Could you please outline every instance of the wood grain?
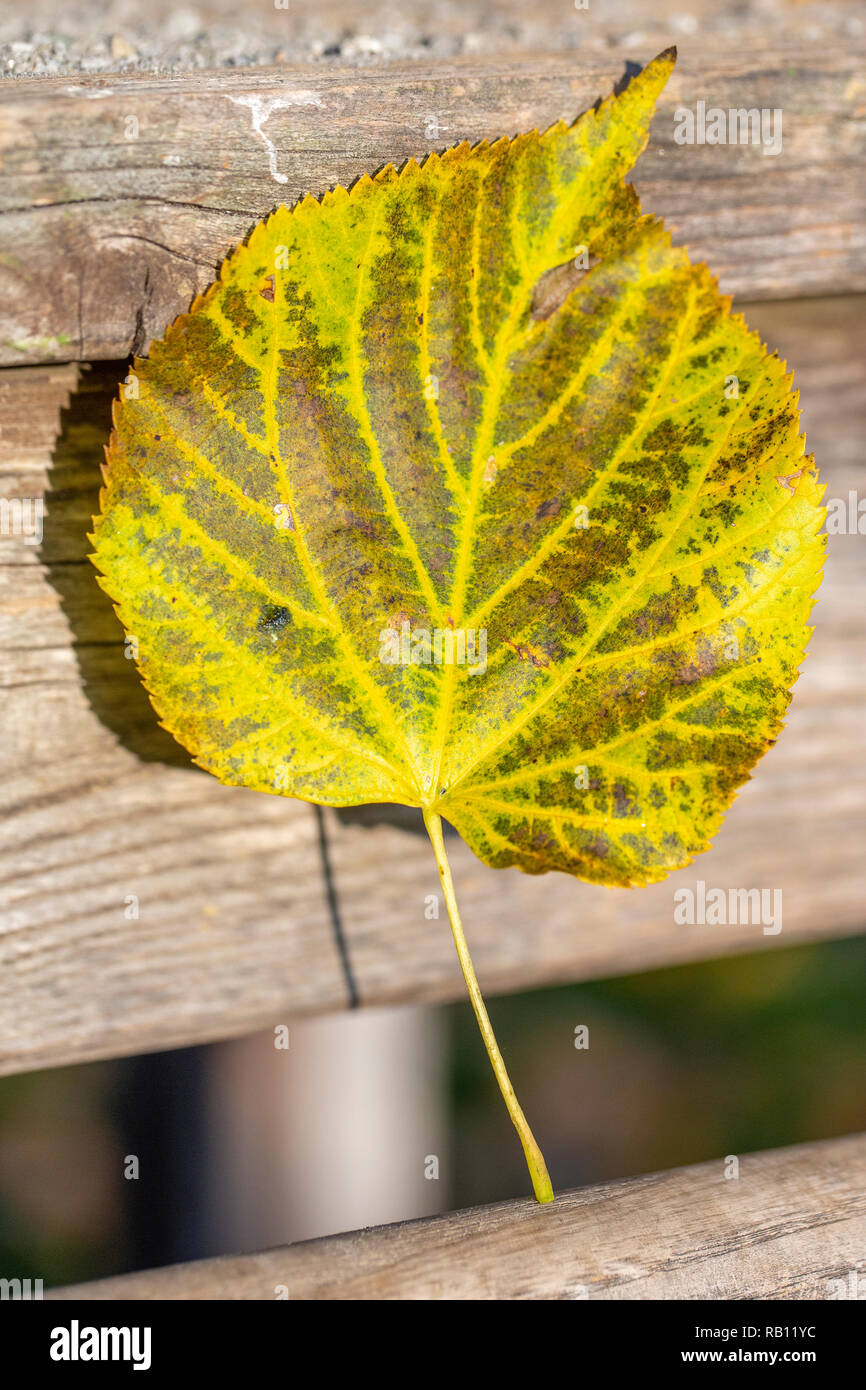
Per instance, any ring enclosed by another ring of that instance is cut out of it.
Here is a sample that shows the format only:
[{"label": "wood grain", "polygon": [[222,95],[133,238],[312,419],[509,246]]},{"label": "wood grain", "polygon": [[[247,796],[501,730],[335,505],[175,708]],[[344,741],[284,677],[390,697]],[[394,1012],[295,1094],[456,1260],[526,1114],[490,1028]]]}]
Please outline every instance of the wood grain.
[{"label": "wood grain", "polygon": [[[86,558],[111,394],[121,368],[85,371],[68,405],[77,368],[19,368],[0,373],[0,494],[47,497],[42,546],[0,537],[0,781],[2,916],[0,923],[0,1069],[7,1072],[235,1036],[299,1015],[345,1008],[350,997],[340,958],[312,808],[300,803],[222,786],[190,765],[184,752],[160,728],[123,649],[121,630]],[[454,874],[482,986],[493,993],[862,931],[866,782],[864,536],[834,535],[813,640],[784,733],[731,810],[712,851],[662,884],[640,891],[606,890],[555,873],[537,878],[485,869],[458,840],[453,841]],[[325,812],[335,895],[362,1004],[463,997],[463,989],[445,916],[429,921],[424,900],[438,892],[438,878],[416,814],[401,808]],[[863,300],[767,304],[748,310],[749,320],[797,367],[807,430],[833,497],[866,490],[862,449],[866,376]],[[780,936],[766,936],[759,926],[689,927],[673,922],[673,891],[700,878],[715,887],[782,887],[785,919]],[[131,895],[138,898],[138,920],[125,917]]]},{"label": "wood grain", "polygon": [[273,1300],[283,1288],[291,1300],[649,1300],[807,1300],[839,1296],[839,1280],[845,1289],[866,1248],[866,1135],[743,1156],[737,1179],[726,1179],[723,1160],[571,1191],[544,1209],[527,1198],[403,1224],[367,1229],[249,1255],[229,1256],[58,1289],[47,1296],[59,1300]]},{"label": "wood grain", "polygon": [[[363,69],[304,66],[191,73],[169,78],[133,72],[102,77],[23,79],[0,84],[0,364],[116,358],[144,350],[211,280],[221,259],[277,204],[355,180],[361,173],[458,142],[509,135],[574,117],[623,77],[626,60],[646,62],[656,50],[650,46],[577,58],[572,54],[483,57]],[[727,291],[760,298],[866,289],[866,210],[863,49],[856,41],[717,51],[710,39],[686,46],[663,98],[635,181],[647,210],[664,217],[697,259],[706,259]],[[782,110],[783,151],[767,157],[759,145],[680,145],[674,142],[674,110],[700,101],[711,107]]]}]

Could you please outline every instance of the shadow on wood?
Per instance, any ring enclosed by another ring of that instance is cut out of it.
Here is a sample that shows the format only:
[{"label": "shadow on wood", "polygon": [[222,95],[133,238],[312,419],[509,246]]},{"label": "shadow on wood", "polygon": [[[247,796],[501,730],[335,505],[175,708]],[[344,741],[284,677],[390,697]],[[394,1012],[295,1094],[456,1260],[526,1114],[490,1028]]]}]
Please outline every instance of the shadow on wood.
[{"label": "shadow on wood", "polygon": [[78,387],[60,413],[60,430],[51,462],[45,499],[45,517],[40,557],[74,635],[73,648],[87,698],[100,721],[116,735],[120,742],[142,760],[180,767],[194,767],[190,756],[159,723],[132,659],[126,659],[124,635],[110,599],[98,585],[97,573],[89,559],[91,519],[99,511],[100,468],[111,431],[111,404],[128,369],[125,362],[101,363],[80,373]]}]

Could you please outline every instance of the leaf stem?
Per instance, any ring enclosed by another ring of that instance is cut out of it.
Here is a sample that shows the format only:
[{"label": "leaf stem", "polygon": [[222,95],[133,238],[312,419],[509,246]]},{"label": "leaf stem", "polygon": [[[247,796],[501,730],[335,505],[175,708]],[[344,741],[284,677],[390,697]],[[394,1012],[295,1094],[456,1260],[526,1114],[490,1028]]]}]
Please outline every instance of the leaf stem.
[{"label": "leaf stem", "polygon": [[463,976],[485,1047],[509,1114],[520,1138],[536,1197],[539,1203],[548,1203],[554,1200],[554,1193],[543,1156],[534,1138],[515,1094],[494,1034],[475,973],[457,905],[451,873],[444,842],[441,816],[424,808],[423,816],[433,849],[443,889],[453,936]]}]

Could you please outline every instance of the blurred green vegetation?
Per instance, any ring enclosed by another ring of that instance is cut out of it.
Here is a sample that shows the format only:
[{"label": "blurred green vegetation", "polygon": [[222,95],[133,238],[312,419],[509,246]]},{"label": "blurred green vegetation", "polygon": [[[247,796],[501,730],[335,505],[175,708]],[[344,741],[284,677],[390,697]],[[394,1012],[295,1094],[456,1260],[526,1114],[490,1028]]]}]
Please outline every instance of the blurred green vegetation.
[{"label": "blurred green vegetation", "polygon": [[92,1278],[115,1267],[123,1239],[123,1195],[120,1182],[120,1142],[111,1119],[112,1080],[118,1063],[97,1063],[8,1077],[0,1081],[0,1276],[43,1279],[46,1286]]},{"label": "blurred green vegetation", "polygon": [[[561,1188],[866,1129],[866,937],[765,952],[489,1000],[492,1020],[518,1095],[547,1160],[554,1184]],[[525,1193],[528,1187],[522,1154],[497,1092],[469,1005],[452,1006],[454,1040],[454,1202],[459,1207]],[[576,1050],[574,1029],[581,1024],[589,1028],[589,1048]]]}]

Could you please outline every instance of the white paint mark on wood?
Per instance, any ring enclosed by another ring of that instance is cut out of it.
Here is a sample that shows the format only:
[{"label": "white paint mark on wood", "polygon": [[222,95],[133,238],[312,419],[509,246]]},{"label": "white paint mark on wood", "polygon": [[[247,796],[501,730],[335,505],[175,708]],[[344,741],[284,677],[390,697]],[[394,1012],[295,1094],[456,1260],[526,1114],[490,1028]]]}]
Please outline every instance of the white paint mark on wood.
[{"label": "white paint mark on wood", "polygon": [[235,104],[247,107],[251,112],[253,132],[260,136],[267,150],[271,176],[277,182],[285,184],[289,177],[277,170],[277,151],[272,141],[263,128],[275,110],[287,109],[297,105],[322,107],[323,103],[317,93],[307,90],[300,90],[280,97],[265,97],[255,94],[245,94],[240,96],[228,95],[227,99]]}]

